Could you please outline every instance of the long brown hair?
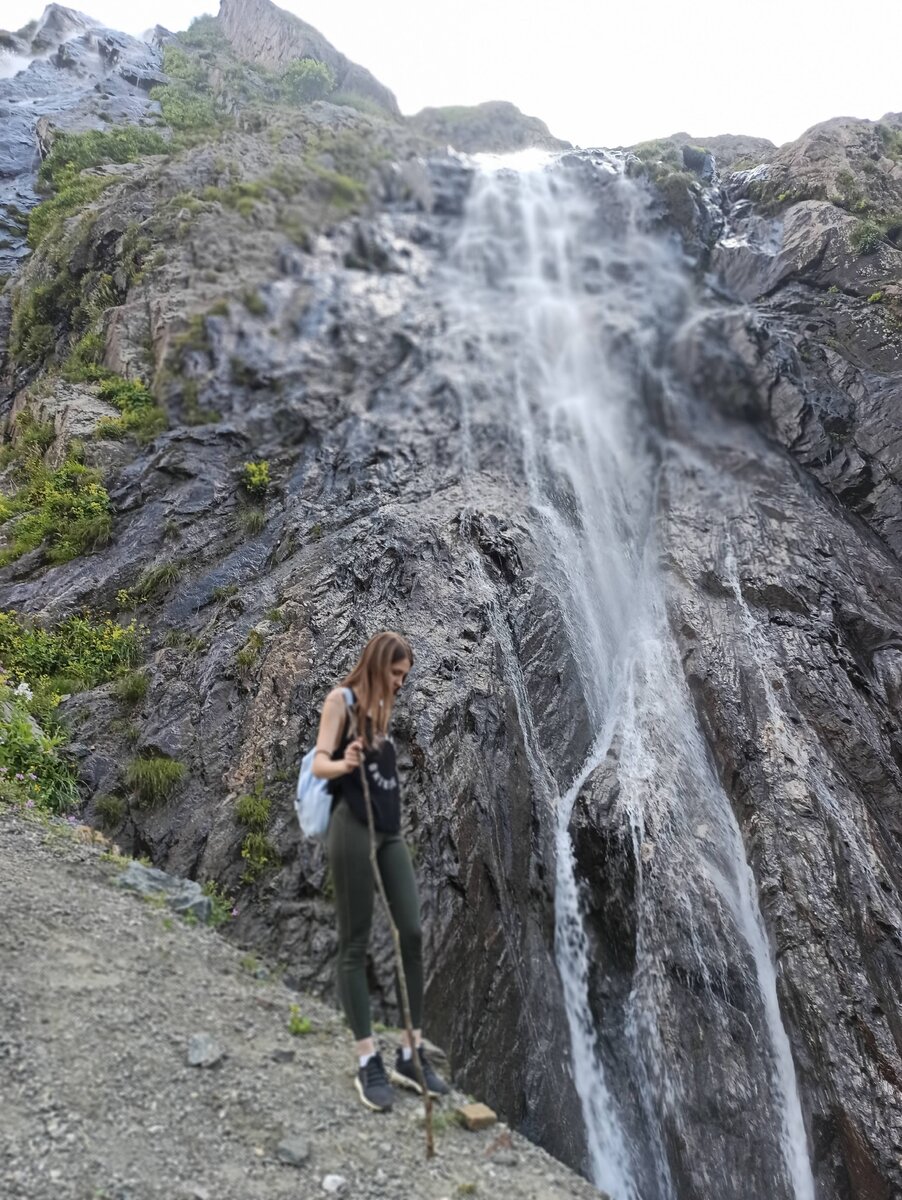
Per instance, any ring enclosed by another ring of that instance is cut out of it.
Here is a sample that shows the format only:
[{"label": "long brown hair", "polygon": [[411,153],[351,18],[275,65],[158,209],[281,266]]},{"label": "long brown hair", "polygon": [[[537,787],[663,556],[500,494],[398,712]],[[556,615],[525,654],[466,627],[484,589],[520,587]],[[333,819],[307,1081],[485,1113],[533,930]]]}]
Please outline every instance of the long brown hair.
[{"label": "long brown hair", "polygon": [[366,715],[372,710],[374,714],[370,728],[374,734],[386,735],[394,701],[394,694],[389,673],[391,665],[406,659],[413,665],[414,657],[410,644],[403,635],[389,631],[383,631],[373,636],[366,645],[357,663],[341,684],[353,688],[357,700],[358,734],[368,744]]}]

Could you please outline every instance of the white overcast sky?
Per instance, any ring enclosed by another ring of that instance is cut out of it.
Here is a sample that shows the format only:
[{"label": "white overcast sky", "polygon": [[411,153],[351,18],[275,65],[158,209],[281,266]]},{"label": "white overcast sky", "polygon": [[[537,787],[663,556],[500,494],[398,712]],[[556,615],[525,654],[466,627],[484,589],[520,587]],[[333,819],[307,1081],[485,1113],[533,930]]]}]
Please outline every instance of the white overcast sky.
[{"label": "white overcast sky", "polygon": [[[699,139],[719,133],[742,133],[769,138],[778,144],[793,139],[815,122],[842,115],[876,118],[889,111],[902,112],[902,0],[859,0],[854,5],[833,0],[684,0],[683,4],[645,0],[555,0],[457,0],[453,3],[404,0],[289,0],[281,5],[315,26],[349,57],[365,66],[396,93],[403,112],[411,113],[426,105],[468,104],[503,98],[545,121],[554,134],[583,146],[615,146],[685,130]],[[92,0],[76,6],[112,27],[136,34],[157,23],[174,30],[184,29],[195,15],[219,10],[215,0]],[[31,0],[0,0],[0,25],[17,30],[44,8]]]}]

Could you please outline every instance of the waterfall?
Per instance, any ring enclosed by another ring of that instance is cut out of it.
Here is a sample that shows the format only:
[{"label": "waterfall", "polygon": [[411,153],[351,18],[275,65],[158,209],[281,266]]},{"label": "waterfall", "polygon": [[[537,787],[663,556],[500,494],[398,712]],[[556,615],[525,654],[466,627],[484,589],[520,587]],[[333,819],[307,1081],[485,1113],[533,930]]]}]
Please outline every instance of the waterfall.
[{"label": "waterfall", "polygon": [[[556,779],[556,952],[570,1033],[574,1082],[583,1107],[590,1177],[615,1200],[674,1200],[706,1193],[722,1200],[813,1200],[814,1188],[792,1058],[778,1003],[776,972],[739,826],[701,733],[667,617],[666,588],[654,532],[659,465],[668,447],[654,427],[645,396],[667,388],[667,339],[700,305],[676,239],[651,230],[647,193],[603,155],[520,166],[487,163],[478,169],[448,271],[448,353],[469,373],[461,425],[467,432],[466,468],[475,480],[482,464],[502,460],[525,501],[543,560],[544,584],[555,597],[578,668],[594,739],[589,757],[565,778]],[[581,877],[573,845],[576,815],[614,840],[632,896],[629,971],[619,982],[605,952],[605,920],[589,923],[588,889],[607,883]],[[537,744],[527,751],[542,770],[534,786],[548,792],[547,762]],[[531,720],[520,719],[526,738],[539,739]]]}]

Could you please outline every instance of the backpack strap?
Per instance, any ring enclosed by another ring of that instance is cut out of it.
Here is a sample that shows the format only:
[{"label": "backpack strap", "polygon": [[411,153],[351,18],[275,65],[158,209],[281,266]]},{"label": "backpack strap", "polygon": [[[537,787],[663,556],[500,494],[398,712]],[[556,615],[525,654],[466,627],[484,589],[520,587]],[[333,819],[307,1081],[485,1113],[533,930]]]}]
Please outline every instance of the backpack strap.
[{"label": "backpack strap", "polygon": [[355,704],[355,697],[353,691],[350,687],[343,687],[342,690],[346,704],[349,708],[353,708]]}]

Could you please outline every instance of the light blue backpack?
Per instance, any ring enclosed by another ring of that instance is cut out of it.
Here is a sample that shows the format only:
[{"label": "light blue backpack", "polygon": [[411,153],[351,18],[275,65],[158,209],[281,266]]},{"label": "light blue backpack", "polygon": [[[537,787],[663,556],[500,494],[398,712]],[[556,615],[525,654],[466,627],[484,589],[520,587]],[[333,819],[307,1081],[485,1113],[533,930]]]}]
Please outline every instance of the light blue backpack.
[{"label": "light blue backpack", "polygon": [[[296,790],[295,807],[298,820],[303,834],[312,840],[323,840],[326,835],[331,814],[332,796],[328,789],[328,781],[313,775],[312,767],[316,751],[312,748],[302,759]],[[346,687],[342,689],[348,709],[353,709],[354,699],[352,690]]]}]

